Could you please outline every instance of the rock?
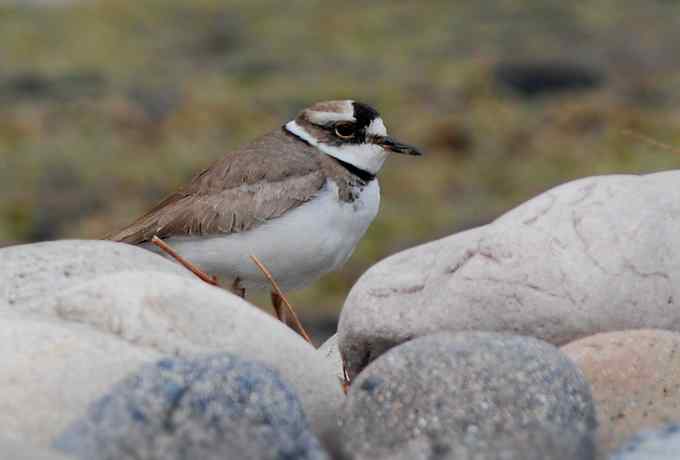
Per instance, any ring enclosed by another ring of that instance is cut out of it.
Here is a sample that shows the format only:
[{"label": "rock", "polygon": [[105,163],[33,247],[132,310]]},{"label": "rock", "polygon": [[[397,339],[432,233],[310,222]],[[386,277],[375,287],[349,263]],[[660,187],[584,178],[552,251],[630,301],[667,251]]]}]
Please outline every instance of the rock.
[{"label": "rock", "polygon": [[170,273],[189,278],[194,276],[181,266],[149,251],[130,245],[106,241],[88,240],[63,240],[11,246],[0,250],[0,299],[13,305],[20,306],[47,295],[51,295],[106,274],[126,270],[149,270]]},{"label": "rock", "polygon": [[487,333],[468,332],[456,334],[442,333],[415,339],[390,350],[368,366],[351,385],[347,399],[340,412],[342,444],[348,457],[359,459],[535,459],[585,460],[594,458],[595,411],[587,384],[578,369],[555,347],[533,338]]},{"label": "rock", "polygon": [[328,361],[335,371],[334,375],[341,383],[344,379],[343,366],[342,357],[339,350],[337,340],[337,334],[334,334],[325,342],[319,347],[318,352]]},{"label": "rock", "polygon": [[573,360],[583,373],[590,384],[597,411],[599,423],[598,444],[603,452],[611,452],[634,434],[643,430],[656,429],[675,421],[680,421],[680,364],[676,357],[680,350],[680,334],[658,330],[637,330],[605,333],[599,334],[573,342],[563,347],[562,351]]},{"label": "rock", "polygon": [[69,427],[55,442],[56,447],[78,458],[90,460],[201,459],[206,460],[232,458],[259,460],[278,459],[322,460],[328,458],[311,432],[297,396],[282,380],[279,374],[260,364],[230,355],[220,354],[190,359],[166,359],[145,368],[121,382],[91,406],[86,416]]},{"label": "rock", "polygon": [[[27,401],[34,395],[64,393],[63,397],[36,397],[40,402],[33,411],[58,414],[58,421],[72,420],[84,410],[94,394],[101,394],[103,383],[113,384],[120,376],[113,379],[107,370],[116,359],[116,346],[139,356],[120,365],[129,373],[152,356],[189,356],[214,352],[231,352],[241,357],[262,362],[278,371],[300,396],[306,414],[315,432],[322,434],[336,426],[336,411],[343,398],[342,390],[334,374],[336,369],[312,347],[286,326],[238,297],[190,277],[183,277],[156,271],[122,271],[101,276],[21,306],[14,305],[12,310],[20,312],[23,316],[78,328],[84,332],[81,338],[75,333],[72,339],[74,349],[54,347],[46,354],[30,340],[17,337],[25,353],[21,359],[25,366],[7,374],[3,368],[2,378],[11,379]],[[43,434],[59,432],[65,425],[35,417],[25,406],[10,414],[0,414],[14,420],[17,429],[25,428],[29,434],[36,429]],[[100,334],[112,342],[106,357],[89,351],[91,334]],[[40,369],[44,367],[58,370],[45,381],[34,379],[28,369]],[[70,360],[82,362],[84,366],[65,373]],[[0,391],[0,407],[4,407],[8,393]],[[9,308],[0,306],[0,312]]]},{"label": "rock", "polygon": [[72,457],[67,457],[52,450],[41,449],[34,446],[28,445],[13,439],[0,436],[0,457],[4,460],[67,460]]},{"label": "rock", "polygon": [[[334,370],[334,376],[343,388],[346,384],[344,375],[342,358],[337,345],[337,335],[334,334],[329,338],[319,347],[318,352],[330,365]],[[331,429],[326,430],[321,439],[324,446],[328,451],[332,458],[343,459],[342,446],[342,442],[338,434],[337,425]]]},{"label": "rock", "polygon": [[650,328],[680,330],[680,241],[677,230],[680,226],[680,170],[642,176],[605,176],[588,178],[568,183],[547,192],[512,210],[489,225],[458,234],[399,253],[377,264],[361,277],[348,296],[341,315],[338,330],[339,347],[352,375],[389,348],[411,338],[439,331],[483,330],[534,336],[559,346],[582,337],[613,330]]},{"label": "rock", "polygon": [[86,325],[49,318],[33,318],[5,311],[0,311],[0,349],[2,353],[2,371],[0,375],[0,426],[6,435],[38,445],[48,446],[54,436],[83,411],[88,403],[103,393],[114,383],[145,362],[159,359],[162,355],[150,347],[139,347],[108,334],[100,332]]},{"label": "rock", "polygon": [[655,432],[644,433],[637,436],[627,444],[627,445],[611,458],[611,460],[677,460],[680,449],[680,425],[674,424]]}]

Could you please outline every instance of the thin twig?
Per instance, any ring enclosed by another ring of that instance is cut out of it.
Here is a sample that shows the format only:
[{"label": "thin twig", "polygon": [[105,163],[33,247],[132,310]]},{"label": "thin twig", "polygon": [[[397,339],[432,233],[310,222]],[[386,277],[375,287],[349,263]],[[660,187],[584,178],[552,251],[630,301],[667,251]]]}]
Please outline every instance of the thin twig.
[{"label": "thin twig", "polygon": [[216,276],[211,276],[205,273],[192,263],[181,256],[165,242],[156,236],[152,236],[151,242],[157,246],[163,251],[175,259],[175,260],[202,280],[207,283],[215,286],[219,286]]},{"label": "thin twig", "polygon": [[269,281],[277,295],[279,295],[291,316],[296,330],[307,342],[314,346],[314,344],[302,325],[294,309],[285,296],[270,272],[256,256],[252,255],[250,257],[264,275]]},{"label": "thin twig", "polygon": [[665,150],[674,154],[680,155],[680,149],[676,148],[671,145],[661,142],[649,136],[630,130],[621,130],[622,134],[632,137],[647,144],[660,149]]}]

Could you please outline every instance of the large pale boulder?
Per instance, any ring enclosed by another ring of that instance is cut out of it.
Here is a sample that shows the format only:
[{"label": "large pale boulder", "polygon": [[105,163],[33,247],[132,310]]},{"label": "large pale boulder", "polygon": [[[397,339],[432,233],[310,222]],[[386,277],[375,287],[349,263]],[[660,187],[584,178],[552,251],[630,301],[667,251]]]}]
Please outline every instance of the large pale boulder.
[{"label": "large pale boulder", "polygon": [[49,445],[53,436],[84,411],[88,403],[106,391],[114,383],[146,362],[161,358],[161,353],[150,347],[140,347],[111,335],[100,332],[84,324],[63,321],[53,318],[28,317],[11,312],[0,311],[0,345],[2,365],[0,376],[0,423],[3,433],[12,437],[43,446]]},{"label": "large pale boulder", "polygon": [[193,275],[181,266],[147,250],[126,244],[95,240],[61,240],[12,246],[0,249],[0,300],[18,306],[46,295],[50,295],[103,275],[124,270],[140,270],[165,272],[189,278]]},{"label": "large pale boulder", "polygon": [[[155,271],[118,271],[20,303],[0,305],[0,311],[19,316],[20,321],[33,320],[54,323],[56,329],[67,328],[69,336],[50,345],[49,326],[33,332],[33,336],[20,334],[9,322],[0,327],[9,342],[16,341],[12,351],[14,366],[3,370],[0,377],[13,386],[14,392],[0,391],[0,407],[12,407],[10,411],[0,411],[0,415],[15,428],[42,442],[64,428],[64,423],[83,413],[88,403],[105,387],[114,383],[126,373],[137,369],[141,363],[163,356],[187,356],[217,352],[230,352],[241,357],[258,361],[278,371],[282,377],[299,395],[304,409],[313,429],[321,434],[335,427],[335,412],[343,396],[333,365],[286,326],[238,297],[190,277]],[[37,417],[36,414],[55,414],[48,417]]]},{"label": "large pale boulder", "polygon": [[338,332],[340,348],[352,375],[389,348],[410,338],[438,331],[476,330],[506,332],[534,336],[558,345],[599,332],[625,329],[654,328],[680,330],[680,171],[672,171],[642,176],[623,175],[592,177],[568,183],[546,192],[512,210],[489,225],[458,234],[399,253],[375,265],[354,286],[346,301],[341,315]]},{"label": "large pale boulder", "polygon": [[52,450],[48,450],[36,447],[32,445],[23,443],[13,439],[0,435],[0,458],[4,460],[73,460],[73,457],[68,457]]},{"label": "large pale boulder", "polygon": [[344,379],[343,365],[342,358],[339,351],[337,340],[337,333],[328,338],[319,348],[318,351],[331,365],[335,370],[335,374],[339,381],[343,381]]}]

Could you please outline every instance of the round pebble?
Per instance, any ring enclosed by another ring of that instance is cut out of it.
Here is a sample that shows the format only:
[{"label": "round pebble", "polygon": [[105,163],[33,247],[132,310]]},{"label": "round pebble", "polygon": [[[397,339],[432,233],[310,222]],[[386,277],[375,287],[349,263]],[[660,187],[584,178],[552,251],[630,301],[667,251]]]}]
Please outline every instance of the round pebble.
[{"label": "round pebble", "polygon": [[680,424],[673,424],[654,432],[641,433],[631,440],[617,453],[610,460],[678,460],[680,457]]},{"label": "round pebble", "polygon": [[138,373],[127,378],[94,403],[84,417],[68,428],[55,442],[55,447],[78,458],[92,460],[148,460],[152,459],[177,460],[213,460],[232,458],[250,460],[283,459],[322,460],[328,457],[310,430],[300,402],[278,373],[260,364],[226,354],[190,359],[166,359],[145,367]]},{"label": "round pebble", "polygon": [[680,360],[680,334],[661,330],[632,330],[598,334],[571,343],[562,347],[562,351],[573,360],[590,383],[599,421],[598,444],[604,452],[611,452],[637,432],[660,428],[675,421],[680,421]]},{"label": "round pebble", "polygon": [[595,411],[588,386],[578,369],[557,348],[534,338],[488,333],[469,332],[456,334],[441,333],[416,339],[392,349],[370,364],[352,383],[347,399],[341,410],[341,443],[348,457],[372,460],[394,458],[425,459],[435,458],[468,459],[564,459],[585,460],[594,458]]}]

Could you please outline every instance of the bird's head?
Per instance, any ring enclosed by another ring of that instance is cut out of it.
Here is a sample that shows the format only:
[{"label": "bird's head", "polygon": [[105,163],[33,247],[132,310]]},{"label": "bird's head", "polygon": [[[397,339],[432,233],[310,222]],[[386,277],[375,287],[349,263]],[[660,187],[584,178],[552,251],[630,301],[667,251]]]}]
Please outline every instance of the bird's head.
[{"label": "bird's head", "polygon": [[368,105],[350,100],[319,102],[300,112],[297,117],[283,126],[286,130],[300,139],[316,147],[322,152],[372,175],[377,174],[389,153],[395,153],[419,156],[423,154],[415,147],[400,142],[388,135],[384,122],[377,111]]}]

